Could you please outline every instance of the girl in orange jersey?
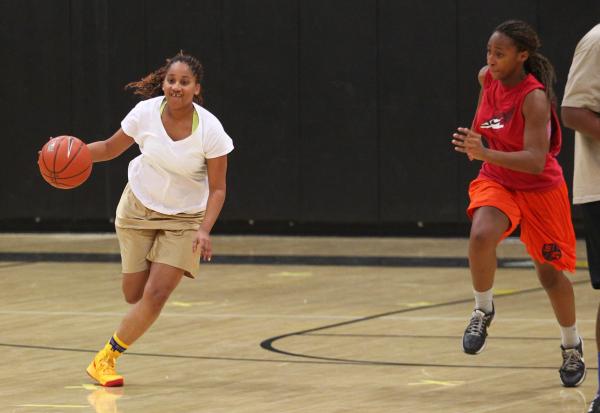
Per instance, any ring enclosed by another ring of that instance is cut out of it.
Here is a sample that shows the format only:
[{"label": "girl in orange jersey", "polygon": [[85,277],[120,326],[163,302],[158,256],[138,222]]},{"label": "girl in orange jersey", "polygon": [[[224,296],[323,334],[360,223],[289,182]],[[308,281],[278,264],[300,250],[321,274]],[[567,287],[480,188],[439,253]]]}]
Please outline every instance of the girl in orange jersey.
[{"label": "girl in orange jersey", "polygon": [[537,34],[526,22],[511,20],[498,25],[489,39],[487,47],[487,65],[478,73],[482,89],[472,129],[459,127],[452,140],[456,151],[466,154],[471,159],[484,161],[478,177],[471,183],[469,189],[470,203],[467,212],[472,221],[469,246],[469,257],[475,301],[475,307],[463,337],[463,349],[468,354],[477,354],[485,348],[487,332],[495,313],[492,290],[496,266],[496,247],[499,242],[521,225],[521,238],[534,262],[539,279],[549,298],[561,329],[563,363],[559,371],[561,383],[568,387],[578,386],[584,380],[586,372],[583,356],[583,346],[576,327],[574,292],[570,281],[562,270],[573,272],[575,267],[575,238],[567,189],[561,167],[556,158],[561,146],[561,130],[555,110],[553,86],[555,75],[551,63],[537,51],[541,44]]}]

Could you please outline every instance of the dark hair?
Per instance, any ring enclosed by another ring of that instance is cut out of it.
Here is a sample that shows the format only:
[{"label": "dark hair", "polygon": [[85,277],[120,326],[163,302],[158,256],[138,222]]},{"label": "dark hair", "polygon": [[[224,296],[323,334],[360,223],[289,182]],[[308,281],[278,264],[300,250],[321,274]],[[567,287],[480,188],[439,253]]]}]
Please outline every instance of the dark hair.
[{"label": "dark hair", "polygon": [[512,39],[518,51],[525,51],[529,52],[529,56],[524,65],[525,73],[531,73],[539,81],[544,85],[547,97],[553,102],[555,100],[554,85],[556,78],[554,67],[548,59],[537,51],[541,46],[541,42],[537,33],[530,25],[525,22],[517,20],[510,20],[500,24],[496,27],[495,31],[503,34]]},{"label": "dark hair", "polygon": [[[168,70],[174,63],[179,62],[187,64],[195,77],[197,83],[201,84],[204,72],[203,67],[199,60],[192,56],[181,51],[173,57],[167,60],[163,66],[138,81],[128,83],[124,89],[133,89],[135,94],[147,99],[155,96],[159,96],[162,92],[162,84]],[[197,103],[203,105],[202,89],[199,94],[194,96],[193,100]]]}]

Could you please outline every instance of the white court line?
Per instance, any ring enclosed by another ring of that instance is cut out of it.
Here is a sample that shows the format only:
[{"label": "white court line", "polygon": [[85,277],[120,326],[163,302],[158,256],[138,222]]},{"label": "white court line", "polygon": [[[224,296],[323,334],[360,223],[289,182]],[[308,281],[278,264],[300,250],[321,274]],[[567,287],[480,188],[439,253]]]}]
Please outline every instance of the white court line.
[{"label": "white court line", "polygon": [[[198,318],[217,319],[231,318],[248,319],[295,319],[308,320],[312,319],[337,320],[360,320],[365,315],[331,315],[313,314],[291,315],[256,314],[220,313],[215,314],[207,313],[195,313],[183,312],[179,313],[171,312],[163,312],[160,317],[176,317]],[[105,317],[123,316],[125,311],[119,312],[51,311],[45,310],[0,310],[0,315],[66,316]],[[376,320],[397,321],[465,321],[467,317],[429,316],[422,317],[416,316],[386,316],[365,320],[366,321]],[[531,323],[556,323],[556,319],[552,318],[501,318],[497,321],[516,323],[514,322]],[[578,319],[577,323],[595,323],[597,319]]]}]

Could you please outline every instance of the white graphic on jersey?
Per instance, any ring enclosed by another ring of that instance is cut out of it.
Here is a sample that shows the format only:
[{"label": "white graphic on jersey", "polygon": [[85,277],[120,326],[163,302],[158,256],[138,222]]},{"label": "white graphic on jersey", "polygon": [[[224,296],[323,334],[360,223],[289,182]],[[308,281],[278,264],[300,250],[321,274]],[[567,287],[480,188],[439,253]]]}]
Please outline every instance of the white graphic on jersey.
[{"label": "white graphic on jersey", "polygon": [[485,129],[500,129],[504,127],[504,125],[502,122],[503,118],[493,118],[485,122],[480,125],[480,128]]}]

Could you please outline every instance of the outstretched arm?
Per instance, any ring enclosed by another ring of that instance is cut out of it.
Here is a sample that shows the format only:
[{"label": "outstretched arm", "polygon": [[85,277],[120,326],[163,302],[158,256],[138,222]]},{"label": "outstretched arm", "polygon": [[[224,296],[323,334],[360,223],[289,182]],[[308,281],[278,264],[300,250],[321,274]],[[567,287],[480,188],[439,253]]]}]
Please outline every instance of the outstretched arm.
[{"label": "outstretched arm", "polygon": [[561,111],[561,115],[564,125],[569,128],[577,131],[584,135],[600,140],[600,114],[594,112],[588,109],[572,107],[562,107]]},{"label": "outstretched arm", "polygon": [[116,158],[128,149],[134,142],[133,138],[124,133],[122,129],[120,129],[107,140],[93,142],[87,145],[91,153],[93,162],[107,161]]}]

